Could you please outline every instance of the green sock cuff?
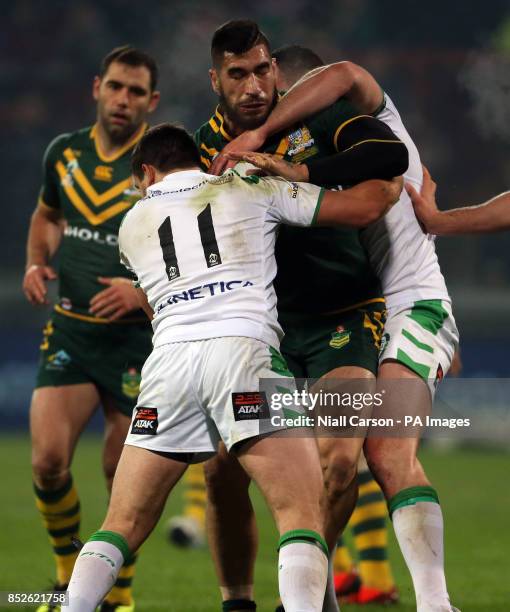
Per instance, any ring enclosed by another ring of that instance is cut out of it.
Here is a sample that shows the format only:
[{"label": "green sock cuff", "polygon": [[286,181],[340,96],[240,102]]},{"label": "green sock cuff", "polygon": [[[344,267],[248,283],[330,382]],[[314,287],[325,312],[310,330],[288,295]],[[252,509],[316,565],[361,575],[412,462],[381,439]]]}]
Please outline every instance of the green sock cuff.
[{"label": "green sock cuff", "polygon": [[222,612],[228,612],[240,610],[247,610],[256,611],[256,605],[255,601],[246,599],[230,599],[222,602]]},{"label": "green sock cuff", "polygon": [[287,545],[299,542],[304,543],[315,544],[320,547],[329,559],[329,549],[323,537],[315,531],[306,529],[297,529],[295,530],[291,530],[283,534],[280,538],[278,544],[278,551],[283,547]]},{"label": "green sock cuff", "polygon": [[42,501],[42,502],[50,504],[58,502],[61,499],[72,489],[73,485],[73,480],[71,475],[68,481],[58,489],[54,490],[48,490],[40,489],[34,482],[33,486],[36,497]]},{"label": "green sock cuff", "polygon": [[414,505],[419,502],[430,502],[439,504],[439,499],[436,491],[433,487],[427,486],[418,486],[404,489],[391,498],[388,503],[388,508],[390,517],[391,519],[393,513],[399,508]]},{"label": "green sock cuff", "polygon": [[131,558],[131,553],[128,546],[127,542],[123,536],[115,532],[109,531],[97,531],[89,538],[88,542],[95,541],[100,541],[107,542],[117,547],[120,551],[122,555],[125,562]]}]

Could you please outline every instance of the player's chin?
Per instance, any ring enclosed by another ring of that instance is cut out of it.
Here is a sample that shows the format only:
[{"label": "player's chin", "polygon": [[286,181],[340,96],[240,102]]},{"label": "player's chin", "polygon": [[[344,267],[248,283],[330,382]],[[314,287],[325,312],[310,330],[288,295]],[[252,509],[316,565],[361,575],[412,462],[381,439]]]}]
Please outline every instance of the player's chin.
[{"label": "player's chin", "polygon": [[240,122],[244,130],[250,130],[255,129],[261,126],[266,120],[269,114],[269,107],[263,107],[259,108],[255,109],[243,110],[240,114]]}]

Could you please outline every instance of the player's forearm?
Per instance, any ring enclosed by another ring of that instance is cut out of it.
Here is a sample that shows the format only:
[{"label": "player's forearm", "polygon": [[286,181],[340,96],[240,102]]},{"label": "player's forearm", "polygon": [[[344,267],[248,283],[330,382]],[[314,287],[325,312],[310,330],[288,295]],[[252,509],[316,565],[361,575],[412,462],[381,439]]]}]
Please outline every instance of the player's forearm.
[{"label": "player's forearm", "polygon": [[295,84],[283,97],[274,109],[263,126],[259,129],[266,138],[330,106],[342,97],[347,97],[363,113],[373,113],[382,101],[382,92],[376,82],[370,74],[360,67],[350,62],[340,62],[319,69],[310,76],[306,76]]},{"label": "player's forearm", "polygon": [[375,180],[366,181],[348,190],[340,192],[326,191],[323,200],[317,219],[318,225],[337,225],[358,228],[363,228],[380,219],[398,199],[402,189],[403,182],[400,177],[391,181]]},{"label": "player's forearm", "polygon": [[53,219],[49,219],[36,210],[32,216],[29,231],[27,243],[27,251],[26,268],[35,265],[47,265],[59,247],[63,231],[62,226],[57,218]]},{"label": "player's forearm", "polygon": [[475,206],[454,209],[445,211],[439,211],[431,217],[430,222],[427,223],[427,228],[429,232],[437,235],[449,235],[475,233],[482,233],[500,231],[510,229],[510,192],[506,192],[482,204]]}]

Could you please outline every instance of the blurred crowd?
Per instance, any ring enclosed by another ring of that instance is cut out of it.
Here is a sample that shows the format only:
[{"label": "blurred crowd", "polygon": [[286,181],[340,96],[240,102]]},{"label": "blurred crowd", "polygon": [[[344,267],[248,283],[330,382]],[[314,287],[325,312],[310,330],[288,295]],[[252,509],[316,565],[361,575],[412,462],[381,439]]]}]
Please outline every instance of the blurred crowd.
[{"label": "blurred crowd", "polygon": [[[48,142],[59,133],[79,128],[94,122],[94,106],[91,102],[91,84],[101,58],[114,46],[131,43],[152,53],[160,64],[162,103],[153,121],[176,120],[192,131],[208,118],[215,103],[208,79],[210,37],[217,26],[231,18],[250,17],[259,21],[274,47],[297,42],[314,48],[328,62],[348,58],[367,67],[391,95],[439,186],[439,200],[443,207],[475,202],[508,188],[510,128],[510,9],[506,0],[491,0],[489,4],[471,0],[460,3],[432,0],[425,4],[412,0],[278,0],[259,0],[251,6],[232,0],[152,1],[146,4],[127,0],[85,0],[40,2],[19,0],[4,6],[0,60],[2,83],[0,114],[4,207],[8,207],[7,222],[2,224],[0,238],[10,257],[2,261],[2,277],[15,280],[21,278],[27,222],[36,201],[41,169],[41,157]],[[504,287],[510,286],[510,236],[488,237],[440,241],[439,250],[448,280],[454,285]]]}]

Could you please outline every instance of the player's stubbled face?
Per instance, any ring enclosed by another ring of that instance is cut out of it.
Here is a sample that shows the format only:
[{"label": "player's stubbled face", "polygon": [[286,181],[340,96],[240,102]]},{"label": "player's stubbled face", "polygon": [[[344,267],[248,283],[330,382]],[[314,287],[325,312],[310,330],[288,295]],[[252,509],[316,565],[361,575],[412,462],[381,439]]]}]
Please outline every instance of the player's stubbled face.
[{"label": "player's stubbled face", "polygon": [[253,129],[261,125],[266,119],[275,104],[277,97],[275,82],[275,71],[269,51],[264,45],[257,45],[244,54],[237,55],[225,52],[221,66],[216,70],[216,74],[221,107],[226,115],[228,120],[237,131]]},{"label": "player's stubbled face", "polygon": [[113,141],[122,142],[128,139],[140,126],[144,121],[148,112],[152,111],[153,103],[153,94],[150,88],[150,71],[144,66],[130,66],[122,63],[112,62],[102,79],[96,78],[94,85],[94,97],[97,101],[98,119]]}]

